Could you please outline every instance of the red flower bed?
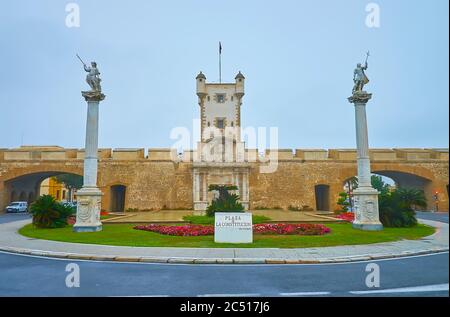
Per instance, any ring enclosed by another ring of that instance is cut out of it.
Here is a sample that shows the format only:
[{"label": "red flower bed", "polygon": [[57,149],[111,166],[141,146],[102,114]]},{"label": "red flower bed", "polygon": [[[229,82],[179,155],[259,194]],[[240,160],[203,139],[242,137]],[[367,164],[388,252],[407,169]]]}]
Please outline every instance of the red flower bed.
[{"label": "red flower bed", "polygon": [[353,222],[354,220],[354,213],[350,212],[344,212],[346,213],[342,213],[335,217],[341,219],[348,222]]},{"label": "red flower bed", "polygon": [[100,214],[101,216],[105,216],[109,215],[109,212],[105,211],[101,211]]},{"label": "red flower bed", "polygon": [[154,224],[147,225],[139,225],[134,227],[134,229],[154,232],[166,235],[179,236],[199,236],[214,235],[214,227],[212,226],[193,225],[175,226],[158,225]]},{"label": "red flower bed", "polygon": [[[331,230],[323,225],[319,224],[257,224],[253,226],[253,234],[293,235],[322,235],[330,232]],[[134,229],[154,232],[167,235],[178,236],[199,236],[214,235],[214,226],[193,225],[175,226],[169,226],[163,225],[151,224],[149,225],[139,225],[134,227]]]},{"label": "red flower bed", "polygon": [[257,224],[253,226],[253,230],[254,234],[266,234],[289,235],[323,235],[330,232],[330,228],[320,224],[285,224],[282,223],[278,224]]}]

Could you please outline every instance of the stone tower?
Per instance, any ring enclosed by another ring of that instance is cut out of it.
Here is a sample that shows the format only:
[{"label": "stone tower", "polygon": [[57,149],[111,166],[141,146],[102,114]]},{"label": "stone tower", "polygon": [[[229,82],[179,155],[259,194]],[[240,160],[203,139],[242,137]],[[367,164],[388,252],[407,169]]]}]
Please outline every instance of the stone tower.
[{"label": "stone tower", "polygon": [[[242,99],[244,95],[244,84],[245,78],[240,71],[235,78],[235,83],[206,83],[206,76],[201,72],[196,76],[197,86],[197,95],[199,98],[199,102],[201,114],[201,126],[202,142],[206,141],[209,137],[205,133],[208,127],[215,127],[222,130],[228,127],[240,127],[241,125],[240,108],[242,104]],[[240,140],[240,138],[236,138],[236,140]]]},{"label": "stone tower", "polygon": [[205,75],[201,72],[196,76],[196,91],[200,108],[201,128],[201,138],[197,146],[197,157],[194,161],[193,174],[194,178],[193,189],[194,209],[201,212],[206,210],[208,203],[213,199],[213,193],[208,192],[208,186],[212,184],[223,185],[236,185],[238,188],[237,192],[241,199],[241,203],[248,209],[248,176],[249,166],[244,160],[245,145],[241,140],[241,109],[244,92],[244,86],[245,78],[241,72],[236,75],[234,83],[207,83]]}]

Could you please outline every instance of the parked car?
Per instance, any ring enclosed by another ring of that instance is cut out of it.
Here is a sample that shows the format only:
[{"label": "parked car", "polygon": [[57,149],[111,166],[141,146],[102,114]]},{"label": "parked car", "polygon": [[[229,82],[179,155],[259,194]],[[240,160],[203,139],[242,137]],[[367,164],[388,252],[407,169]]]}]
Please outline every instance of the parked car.
[{"label": "parked car", "polygon": [[7,213],[13,213],[24,212],[28,212],[28,203],[23,201],[17,201],[15,202],[11,202],[5,209]]},{"label": "parked car", "polygon": [[68,206],[73,208],[77,208],[77,202],[71,201],[73,202],[64,202],[63,205]]},{"label": "parked car", "polygon": [[77,206],[77,202],[64,202],[63,205],[72,209],[72,213],[75,214],[76,214]]}]

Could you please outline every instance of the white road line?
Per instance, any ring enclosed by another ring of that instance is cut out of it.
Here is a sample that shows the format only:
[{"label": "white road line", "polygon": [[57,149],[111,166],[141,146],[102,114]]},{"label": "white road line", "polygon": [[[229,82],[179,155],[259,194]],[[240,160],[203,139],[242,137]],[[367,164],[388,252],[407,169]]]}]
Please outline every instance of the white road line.
[{"label": "white road line", "polygon": [[290,293],[281,293],[278,295],[285,296],[313,296],[328,295],[331,293],[329,292],[294,292]]},{"label": "white road line", "polygon": [[261,296],[260,294],[256,294],[256,293],[251,294],[247,293],[248,294],[209,294],[197,295],[197,297],[256,297]]},{"label": "white road line", "polygon": [[169,295],[128,295],[124,296],[119,295],[115,296],[108,296],[111,297],[161,297],[166,298],[164,297],[169,297]]},{"label": "white road line", "polygon": [[399,288],[387,289],[376,290],[360,291],[351,291],[348,293],[355,294],[367,294],[388,293],[399,293],[420,292],[426,292],[445,291],[449,291],[449,284],[447,283],[445,284],[439,284],[422,286],[410,287]]}]

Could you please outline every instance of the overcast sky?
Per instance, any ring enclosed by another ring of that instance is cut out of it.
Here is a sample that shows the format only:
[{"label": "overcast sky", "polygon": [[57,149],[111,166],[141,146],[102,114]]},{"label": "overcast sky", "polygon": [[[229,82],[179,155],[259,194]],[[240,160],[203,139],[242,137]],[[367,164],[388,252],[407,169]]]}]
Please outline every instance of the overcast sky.
[{"label": "overcast sky", "polygon": [[420,1],[400,0],[373,1],[380,7],[380,27],[369,28],[366,24],[366,5],[372,1],[354,0],[293,0],[161,1],[72,1],[80,7],[80,27],[68,28],[66,24],[66,1],[47,0],[33,1],[2,1],[0,8],[1,65],[0,76],[0,149],[28,145],[55,145],[78,148],[84,147],[86,104],[79,91],[88,89],[81,63],[74,57],[77,52],[87,61],[96,60],[101,72],[103,90],[107,97],[100,105],[99,147],[170,147],[174,142],[169,136],[173,127],[184,126],[192,130],[192,120],[200,116],[195,89],[195,77],[201,69],[209,81],[218,81],[218,41],[222,42],[222,81],[232,81],[239,70],[246,76],[246,92],[242,107],[242,126],[278,127],[280,148],[355,148],[354,108],[346,99],[351,94],[353,69],[356,63],[364,61],[366,51],[370,49],[367,90],[374,94],[368,105],[369,143],[372,148],[397,147],[448,147],[449,113],[449,99],[448,0]]}]

